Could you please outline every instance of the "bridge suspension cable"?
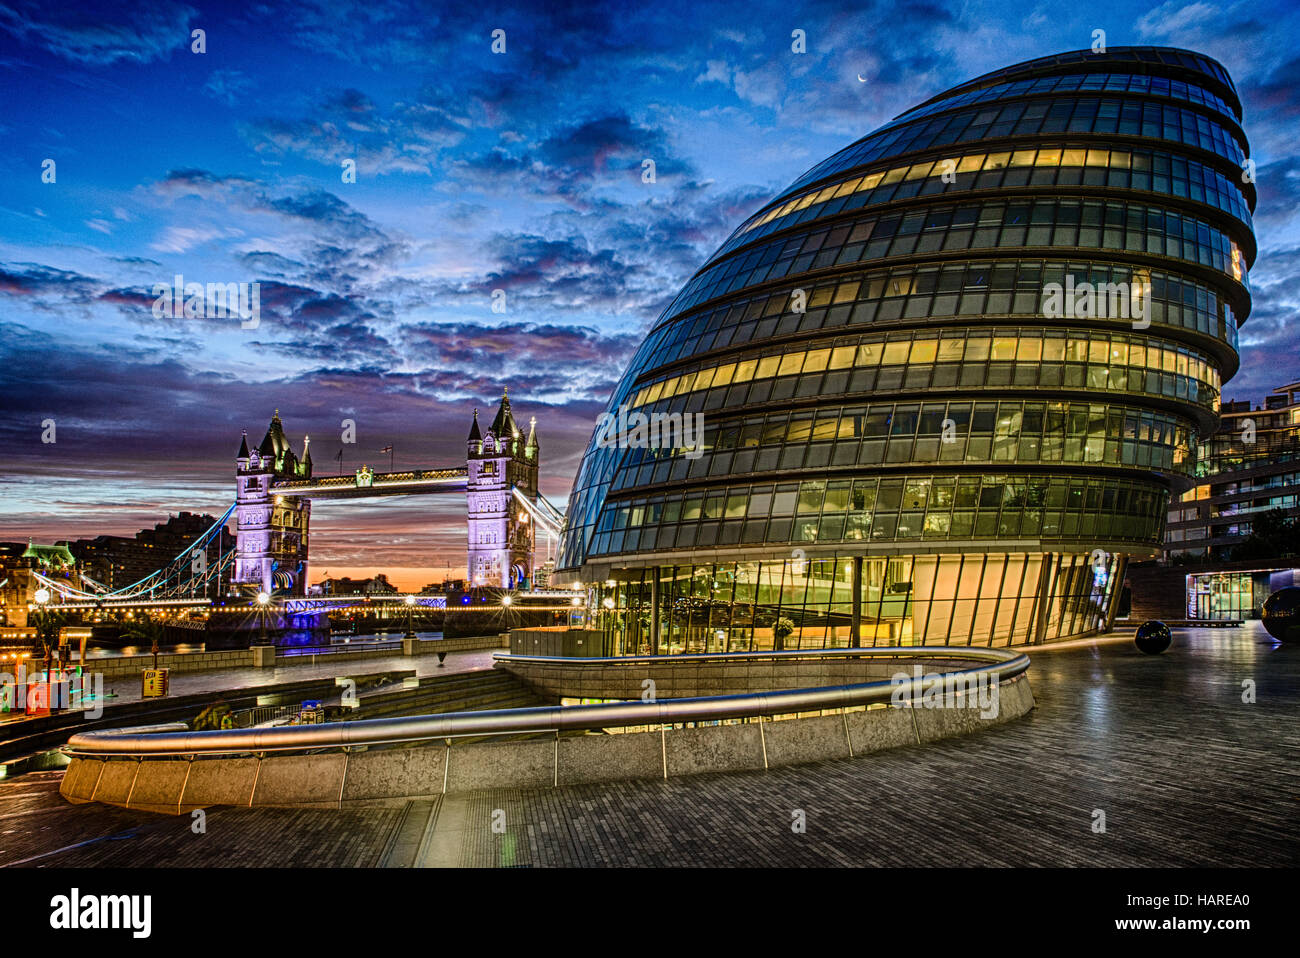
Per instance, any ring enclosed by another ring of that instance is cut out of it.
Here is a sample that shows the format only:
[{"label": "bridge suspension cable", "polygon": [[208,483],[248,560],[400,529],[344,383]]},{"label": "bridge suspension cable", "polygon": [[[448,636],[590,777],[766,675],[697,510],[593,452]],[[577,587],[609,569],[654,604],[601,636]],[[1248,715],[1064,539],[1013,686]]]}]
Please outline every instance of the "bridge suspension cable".
[{"label": "bridge suspension cable", "polygon": [[516,487],[511,490],[515,498],[520,502],[539,525],[550,535],[558,537],[564,520],[563,515],[539,495],[537,503],[531,500]]},{"label": "bridge suspension cable", "polygon": [[[187,593],[191,595],[206,593],[211,582],[221,582],[221,575],[233,563],[235,550],[220,553],[215,563],[207,563],[207,549],[210,543],[223,532],[236,504],[232,503],[222,516],[165,565],[139,580],[116,590],[108,590],[105,586],[81,572],[77,573],[79,579],[88,589],[35,572],[35,578],[66,601],[93,602],[117,601],[141,598],[155,599],[178,598]],[[204,559],[196,562],[195,557],[200,551]]]}]

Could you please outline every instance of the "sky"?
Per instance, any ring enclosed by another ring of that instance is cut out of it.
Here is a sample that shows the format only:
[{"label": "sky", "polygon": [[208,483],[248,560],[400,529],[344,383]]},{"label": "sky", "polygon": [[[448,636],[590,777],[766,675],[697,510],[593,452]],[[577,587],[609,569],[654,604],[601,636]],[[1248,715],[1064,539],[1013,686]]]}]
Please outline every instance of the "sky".
[{"label": "sky", "polygon": [[[634,348],[677,291],[743,218],[815,163],[934,94],[987,71],[1042,55],[1088,47],[1097,28],[1111,45],[1167,45],[1199,50],[1225,64],[1241,92],[1259,192],[1253,312],[1241,331],[1242,371],[1224,387],[1224,398],[1259,401],[1271,388],[1300,378],[1300,336],[1293,321],[1300,296],[1300,6],[1291,2],[898,3],[696,2],[661,0],[649,4],[304,2],[211,4],[145,0],[119,4],[0,2],[0,541],[131,534],[182,510],[220,514],[233,501],[235,457],[243,430],[258,442],[277,408],[296,447],[309,435],[317,474],[368,465],[416,468],[462,464],[473,409],[490,417],[507,385],[518,422],[537,417],[543,494],[563,506],[585,442]],[[384,572],[405,588],[464,573],[464,499],[458,495],[314,503],[311,577]],[[255,328],[234,318],[155,317],[155,284],[259,283],[261,311]],[[354,421],[356,443],[343,444],[343,419]],[[806,53],[793,52],[792,31],[805,31]]]}]

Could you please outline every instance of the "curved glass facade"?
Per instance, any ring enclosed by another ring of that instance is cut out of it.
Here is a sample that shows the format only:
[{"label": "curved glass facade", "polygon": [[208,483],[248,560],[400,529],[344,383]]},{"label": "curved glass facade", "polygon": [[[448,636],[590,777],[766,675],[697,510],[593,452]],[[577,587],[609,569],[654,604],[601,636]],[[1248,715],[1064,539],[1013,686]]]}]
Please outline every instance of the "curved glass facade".
[{"label": "curved glass facade", "polygon": [[[620,429],[597,427],[575,480],[557,567],[586,587],[618,651],[700,651],[910,643],[1006,644],[1063,638],[1103,628],[1113,614],[1126,561],[1158,552],[1168,500],[1195,470],[1199,443],[1217,424],[1221,384],[1237,370],[1237,328],[1249,313],[1255,189],[1241,173],[1248,151],[1237,93],[1222,66],[1196,53],[1159,48],[1116,48],[1042,58],[978,78],[917,106],[817,165],[741,224],[683,288],[643,341],[609,403]],[[702,440],[665,427],[699,420]]]}]

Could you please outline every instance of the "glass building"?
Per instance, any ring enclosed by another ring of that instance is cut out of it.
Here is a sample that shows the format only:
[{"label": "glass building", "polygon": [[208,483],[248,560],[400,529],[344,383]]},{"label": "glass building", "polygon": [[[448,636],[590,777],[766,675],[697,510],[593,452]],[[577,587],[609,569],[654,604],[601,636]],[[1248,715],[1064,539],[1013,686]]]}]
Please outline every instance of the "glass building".
[{"label": "glass building", "polygon": [[[818,164],[741,224],[677,295],[643,341],[609,401],[617,427],[597,427],[575,480],[556,576],[587,588],[614,650],[670,652],[931,643],[993,645],[1058,640],[1108,627],[1128,561],[1157,555],[1170,499],[1191,485],[1200,441],[1217,427],[1221,383],[1237,371],[1237,328],[1251,309],[1247,273],[1256,253],[1251,214],[1255,201],[1239,98],[1224,68],[1200,54],[1167,48],[1116,48],[1044,57],[980,77],[930,99]],[[675,427],[703,416],[703,443],[687,443]]]}]

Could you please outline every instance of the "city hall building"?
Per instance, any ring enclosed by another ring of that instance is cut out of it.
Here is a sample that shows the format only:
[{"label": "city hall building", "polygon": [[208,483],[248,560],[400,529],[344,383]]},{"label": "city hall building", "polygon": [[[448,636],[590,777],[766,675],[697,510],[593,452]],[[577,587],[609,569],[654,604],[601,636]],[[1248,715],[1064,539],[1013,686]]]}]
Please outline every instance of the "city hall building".
[{"label": "city hall building", "polygon": [[[1217,428],[1221,383],[1237,371],[1237,328],[1251,309],[1247,273],[1256,253],[1251,214],[1255,200],[1240,100],[1225,69],[1201,54],[1166,48],[1116,48],[1048,56],[985,75],[929,99],[818,164],[742,223],[678,294],[635,353],[584,456],[570,499],[556,579],[586,586],[615,653],[917,644],[999,645],[1057,640],[1105,629],[1115,614],[1126,564],[1158,554],[1170,499],[1189,488],[1201,441]],[[705,428],[695,443],[669,438],[698,417]]]}]

